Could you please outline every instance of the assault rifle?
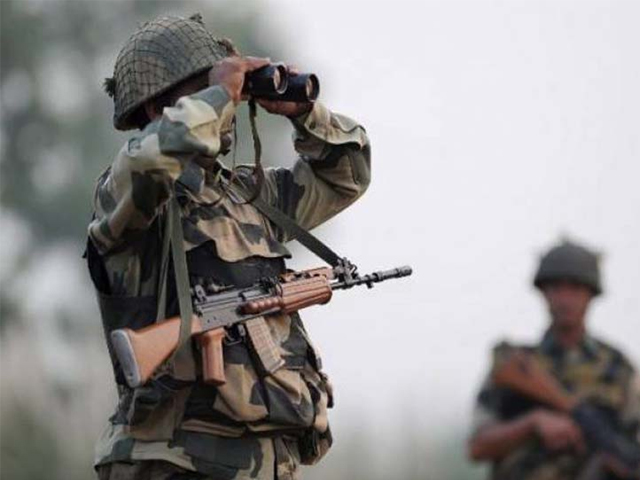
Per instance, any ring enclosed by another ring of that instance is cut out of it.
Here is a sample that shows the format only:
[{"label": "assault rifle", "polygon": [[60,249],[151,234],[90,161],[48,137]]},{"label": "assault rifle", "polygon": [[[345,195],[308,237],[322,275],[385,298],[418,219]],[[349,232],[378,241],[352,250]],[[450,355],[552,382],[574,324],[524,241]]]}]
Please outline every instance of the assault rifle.
[{"label": "assault rifle", "polygon": [[581,430],[588,446],[593,451],[604,454],[610,467],[623,478],[640,479],[640,445],[618,432],[602,412],[587,402],[567,392],[552,375],[551,376],[532,355],[518,349],[511,349],[504,358],[498,360],[492,372],[492,379],[495,385],[507,388],[523,396],[571,416]]},{"label": "assault rifle", "polygon": [[[346,289],[363,284],[372,289],[374,283],[412,275],[412,269],[407,266],[360,276],[349,262],[334,268],[321,268],[285,273],[276,278],[264,278],[248,288],[227,287],[219,288],[209,288],[198,284],[192,289],[193,311],[191,326],[191,336],[196,336],[202,351],[203,378],[206,383],[220,385],[225,383],[222,342],[226,334],[225,327],[237,324],[243,325],[258,317],[280,312],[291,313],[310,306],[327,303],[331,299],[333,290]],[[135,331],[127,328],[111,331],[112,344],[128,384],[133,388],[145,384],[153,374],[170,356],[178,346],[181,318],[176,316]]]}]

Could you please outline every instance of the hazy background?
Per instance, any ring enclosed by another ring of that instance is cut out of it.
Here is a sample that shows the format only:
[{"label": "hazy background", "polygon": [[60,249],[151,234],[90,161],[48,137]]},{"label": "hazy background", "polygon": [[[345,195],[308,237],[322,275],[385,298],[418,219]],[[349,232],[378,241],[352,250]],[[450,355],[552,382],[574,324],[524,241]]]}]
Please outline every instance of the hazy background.
[{"label": "hazy background", "polygon": [[[0,0],[1,35],[0,224],[0,414],[0,475],[6,480],[90,479],[93,443],[113,407],[115,392],[92,289],[81,257],[94,180],[128,137],[111,129],[112,102],[100,89],[103,78],[111,75],[117,52],[138,23],[162,13],[201,13],[215,34],[232,37],[244,52],[284,60],[320,75],[323,101],[334,110],[355,117],[365,125],[373,143],[373,184],[364,199],[316,232],[367,271],[411,263],[414,277],[381,285],[372,292],[362,289],[337,294],[330,305],[305,311],[306,323],[321,351],[338,396],[331,416],[336,445],[324,462],[307,471],[307,479],[480,479],[485,471],[466,462],[464,444],[476,390],[488,366],[490,346],[498,340],[535,341],[545,328],[546,314],[530,283],[540,252],[563,235],[582,241],[603,252],[606,295],[594,305],[589,322],[595,332],[623,349],[639,366],[640,204],[640,58],[639,1],[484,1],[376,2],[288,1],[169,2]],[[289,166],[294,159],[287,121],[261,114],[258,122],[269,163]],[[295,266],[316,266],[319,261],[297,248]],[[241,159],[252,159],[251,143],[244,141],[238,150]],[[245,111],[239,115],[246,134]]]}]

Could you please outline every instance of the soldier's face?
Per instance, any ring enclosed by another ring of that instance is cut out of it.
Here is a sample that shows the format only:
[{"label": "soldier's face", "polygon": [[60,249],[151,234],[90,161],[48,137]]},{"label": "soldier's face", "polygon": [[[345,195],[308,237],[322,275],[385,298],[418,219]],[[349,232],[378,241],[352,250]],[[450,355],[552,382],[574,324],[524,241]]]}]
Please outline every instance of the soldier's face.
[{"label": "soldier's face", "polygon": [[574,328],[584,326],[585,319],[587,310],[593,295],[590,289],[584,285],[569,281],[558,281],[548,283],[542,291],[547,302],[552,321],[555,326],[561,328]]}]

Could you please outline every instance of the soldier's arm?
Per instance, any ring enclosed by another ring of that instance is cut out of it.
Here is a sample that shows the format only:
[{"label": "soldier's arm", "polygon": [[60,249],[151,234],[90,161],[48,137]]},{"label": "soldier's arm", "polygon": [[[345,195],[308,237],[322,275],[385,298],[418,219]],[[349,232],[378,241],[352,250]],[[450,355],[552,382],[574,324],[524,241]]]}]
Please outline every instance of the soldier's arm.
[{"label": "soldier's arm", "polygon": [[366,190],[370,182],[370,147],[369,140],[363,127],[353,120],[345,116],[331,112],[320,103],[316,102],[310,112],[292,120],[294,127],[294,146],[300,157],[291,169],[282,168],[268,169],[262,195],[266,201],[284,211],[306,229],[312,229],[335,215],[358,199]]},{"label": "soldier's arm", "polygon": [[226,89],[220,86],[211,86],[196,93],[180,98],[175,106],[165,108],[162,114],[123,146],[110,168],[99,178],[94,199],[96,216],[89,226],[89,234],[100,253],[106,253],[128,238],[148,228],[169,196],[172,184],[191,161],[202,156],[214,160],[220,149],[220,132],[230,124],[235,111],[235,105]]},{"label": "soldier's arm", "polygon": [[495,461],[504,457],[534,437],[534,419],[532,414],[526,414],[512,421],[504,421],[501,414],[503,399],[501,392],[492,383],[488,377],[483,383],[473,412],[471,433],[468,443],[468,456],[475,461]]},{"label": "soldier's arm", "polygon": [[470,458],[476,461],[491,460],[499,460],[518,448],[535,437],[536,430],[535,425],[536,421],[535,412],[531,412],[510,421],[495,421],[476,428],[472,434],[468,443],[468,453]]},{"label": "soldier's arm", "polygon": [[475,461],[498,461],[532,440],[539,439],[548,450],[553,451],[569,448],[580,450],[584,448],[582,436],[578,427],[568,415],[555,412],[540,408],[529,411],[515,418],[506,419],[502,414],[507,399],[502,396],[501,392],[488,378],[484,383],[478,398],[473,417],[473,427],[468,443],[468,456]]}]

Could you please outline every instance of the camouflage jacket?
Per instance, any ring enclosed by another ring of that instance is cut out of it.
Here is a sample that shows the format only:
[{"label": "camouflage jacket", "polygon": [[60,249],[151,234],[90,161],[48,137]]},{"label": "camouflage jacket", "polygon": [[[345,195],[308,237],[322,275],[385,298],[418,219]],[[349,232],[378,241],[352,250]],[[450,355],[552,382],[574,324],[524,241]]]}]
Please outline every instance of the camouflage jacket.
[{"label": "camouflage jacket", "polygon": [[[201,270],[203,257],[211,259],[213,281],[227,283],[215,269],[235,271],[236,266],[257,273],[270,268],[283,269],[283,259],[291,255],[284,245],[287,235],[249,204],[234,195],[220,195],[225,181],[215,160],[220,150],[220,136],[231,128],[235,107],[224,90],[215,86],[183,98],[125,144],[110,167],[98,178],[94,199],[95,216],[88,229],[90,268],[102,307],[112,304],[116,307],[101,308],[106,332],[126,325],[136,329],[155,320],[163,213],[174,188],[180,207],[189,267]],[[298,315],[272,315],[264,319],[286,365],[270,375],[258,373],[246,342],[230,342],[224,345],[226,384],[218,388],[204,385],[200,380],[186,384],[166,374],[132,391],[119,377],[115,361],[120,403],[98,443],[95,464],[146,459],[161,459],[189,469],[217,475],[221,466],[238,471],[252,467],[264,456],[262,435],[286,434],[311,447],[308,462],[316,461],[331,443],[325,408],[331,403],[330,387]],[[292,168],[270,168],[265,170],[265,182],[260,194],[263,200],[284,211],[302,226],[310,230],[340,212],[363,194],[370,182],[370,149],[365,131],[359,124],[316,103],[310,113],[293,120],[295,149],[300,156]],[[242,179],[249,182],[252,176],[240,173]],[[123,314],[124,305],[136,305]],[[196,357],[195,374],[200,373]]]},{"label": "camouflage jacket", "polygon": [[[579,347],[570,351],[561,348],[549,330],[538,345],[522,347],[535,355],[545,367],[569,391],[581,397],[600,409],[620,430],[631,438],[639,439],[640,419],[640,379],[627,359],[616,349],[587,335]],[[490,478],[494,480],[574,480],[585,467],[589,458],[568,453],[556,454],[546,451],[538,440],[533,440],[494,464]],[[473,418],[473,434],[483,428],[497,422],[512,420],[540,406],[510,391],[493,385],[490,380],[486,380],[478,396]],[[495,348],[494,357],[500,353],[504,343]]]}]

